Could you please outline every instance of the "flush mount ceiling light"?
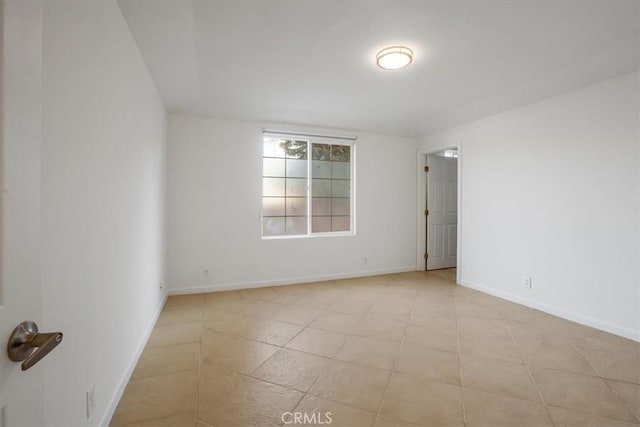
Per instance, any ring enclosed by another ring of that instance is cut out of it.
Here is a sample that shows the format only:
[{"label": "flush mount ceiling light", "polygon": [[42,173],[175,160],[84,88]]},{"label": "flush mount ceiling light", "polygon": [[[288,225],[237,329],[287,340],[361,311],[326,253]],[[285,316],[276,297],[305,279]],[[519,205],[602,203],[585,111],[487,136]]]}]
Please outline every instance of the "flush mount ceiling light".
[{"label": "flush mount ceiling light", "polygon": [[388,70],[394,70],[407,67],[413,61],[413,52],[410,48],[402,46],[393,46],[380,50],[376,56],[376,63],[380,68]]}]

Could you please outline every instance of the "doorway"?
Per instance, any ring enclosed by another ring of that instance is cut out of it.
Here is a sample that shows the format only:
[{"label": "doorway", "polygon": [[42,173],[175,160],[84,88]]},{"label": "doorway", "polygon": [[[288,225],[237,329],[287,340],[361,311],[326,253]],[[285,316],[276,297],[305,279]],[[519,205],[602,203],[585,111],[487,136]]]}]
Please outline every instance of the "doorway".
[{"label": "doorway", "polygon": [[454,148],[444,150],[426,155],[426,165],[424,169],[426,178],[425,208],[424,212],[425,224],[425,271],[457,268],[458,240],[458,151]]}]

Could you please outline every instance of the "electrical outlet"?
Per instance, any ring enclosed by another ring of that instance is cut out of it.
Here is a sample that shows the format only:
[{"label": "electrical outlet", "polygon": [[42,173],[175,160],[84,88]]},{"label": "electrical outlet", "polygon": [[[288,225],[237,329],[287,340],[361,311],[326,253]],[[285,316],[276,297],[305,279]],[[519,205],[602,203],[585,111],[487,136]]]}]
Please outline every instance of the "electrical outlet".
[{"label": "electrical outlet", "polygon": [[204,268],[202,273],[205,278],[209,276],[209,270],[208,268]]},{"label": "electrical outlet", "polygon": [[161,291],[164,290],[164,286],[162,282],[159,282],[159,288]]},{"label": "electrical outlet", "polygon": [[368,257],[364,257],[363,260],[363,264],[368,265]]},{"label": "electrical outlet", "polygon": [[95,395],[95,386],[93,383],[89,388],[86,393],[86,413],[87,419],[91,419],[90,418],[92,414],[95,409],[96,404]]},{"label": "electrical outlet", "polygon": [[523,280],[524,287],[528,289],[532,289],[532,281],[531,277],[524,277]]}]

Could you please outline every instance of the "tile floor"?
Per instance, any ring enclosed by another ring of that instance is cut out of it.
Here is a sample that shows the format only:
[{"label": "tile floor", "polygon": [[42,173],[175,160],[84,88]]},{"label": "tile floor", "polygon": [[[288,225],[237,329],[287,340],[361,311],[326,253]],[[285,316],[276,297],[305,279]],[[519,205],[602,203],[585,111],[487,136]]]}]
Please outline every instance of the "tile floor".
[{"label": "tile floor", "polygon": [[[326,411],[331,413],[332,426],[637,426],[640,422],[640,344],[455,285],[455,270],[426,273],[419,272],[249,290],[170,297],[163,311],[112,420],[111,426],[225,427],[282,425],[282,413],[304,413],[327,425]],[[288,414],[283,421],[293,421]]]}]

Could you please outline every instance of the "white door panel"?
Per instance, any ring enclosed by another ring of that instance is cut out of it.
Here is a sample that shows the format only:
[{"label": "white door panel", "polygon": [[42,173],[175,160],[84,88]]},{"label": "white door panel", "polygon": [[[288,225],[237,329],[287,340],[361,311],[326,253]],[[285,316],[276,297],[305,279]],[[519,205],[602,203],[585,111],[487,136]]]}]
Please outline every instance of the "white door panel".
[{"label": "white door panel", "polygon": [[9,336],[15,327],[24,320],[36,321],[43,330],[47,325],[42,325],[40,250],[40,168],[42,108],[42,1],[4,0],[0,5],[4,11],[1,15],[2,35],[1,102],[3,111],[0,136],[0,162],[2,186],[0,236],[1,245],[0,254],[1,265],[0,282],[0,346],[2,350],[0,358],[0,408],[4,413],[4,419],[0,423],[7,427],[44,425],[43,414],[43,372],[46,367],[46,358],[28,370],[21,372],[20,364],[9,360],[5,350]]},{"label": "white door panel", "polygon": [[429,213],[427,217],[427,249],[428,257],[426,265],[428,270],[456,267],[457,235],[457,159],[431,155],[426,158],[429,169],[427,176],[427,209]]}]

